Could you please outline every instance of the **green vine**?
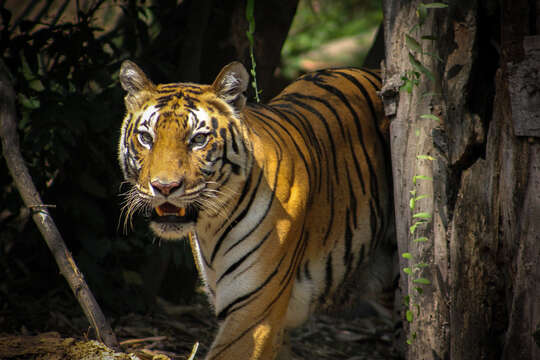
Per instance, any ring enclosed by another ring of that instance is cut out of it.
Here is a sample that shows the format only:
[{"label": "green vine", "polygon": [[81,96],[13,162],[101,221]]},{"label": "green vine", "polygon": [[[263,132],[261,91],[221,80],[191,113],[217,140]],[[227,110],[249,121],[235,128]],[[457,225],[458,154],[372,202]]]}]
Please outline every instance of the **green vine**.
[{"label": "green vine", "polygon": [[[421,44],[422,41],[437,41],[436,37],[429,35],[421,36],[419,41],[413,34],[422,28],[425,23],[429,9],[447,8],[448,4],[438,3],[425,4],[421,2],[416,11],[418,21],[405,36],[405,42],[409,51],[408,56],[411,67],[401,77],[402,83],[400,90],[411,94],[414,88],[419,86],[425,77],[435,84],[435,75],[423,64],[417,58],[414,54],[427,55],[439,61],[443,60],[436,54],[424,51]],[[405,316],[406,320],[410,323],[421,314],[421,307],[417,300],[424,292],[423,286],[430,286],[431,282],[423,273],[429,264],[417,261],[410,252],[405,252],[400,255],[408,261],[408,266],[403,268],[403,272],[412,279],[414,292],[404,296]],[[426,194],[418,194],[417,185],[419,181],[434,181],[430,176],[418,174],[412,178],[414,188],[410,192],[409,206],[412,214],[411,225],[409,229],[409,235],[412,242],[416,244],[430,241],[426,236],[418,236],[416,231],[427,226],[432,221],[432,213],[417,211],[417,202],[430,197]],[[416,157],[418,161],[433,161],[436,159],[429,155],[421,154]],[[435,114],[422,114],[419,118],[431,120],[441,121]],[[407,339],[407,344],[411,345],[417,337],[417,333],[413,332]],[[438,95],[434,92],[429,92],[421,96]],[[415,132],[416,136],[420,135],[418,128]]]},{"label": "green vine", "polygon": [[248,22],[249,26],[248,30],[246,31],[246,35],[248,39],[250,46],[250,54],[252,66],[251,71],[250,71],[253,78],[252,84],[253,90],[254,88],[256,102],[259,103],[260,101],[259,95],[260,93],[257,86],[256,75],[256,63],[254,55],[254,37],[255,27],[254,8],[254,4],[255,0],[247,0],[246,9],[246,18]]}]

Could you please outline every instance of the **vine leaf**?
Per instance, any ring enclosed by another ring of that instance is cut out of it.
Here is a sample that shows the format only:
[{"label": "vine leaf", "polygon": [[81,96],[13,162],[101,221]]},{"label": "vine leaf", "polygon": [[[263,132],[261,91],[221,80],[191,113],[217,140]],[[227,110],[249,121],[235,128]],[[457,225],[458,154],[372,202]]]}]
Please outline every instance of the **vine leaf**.
[{"label": "vine leaf", "polygon": [[414,223],[414,224],[410,226],[410,230],[409,228],[411,234],[413,234],[416,230],[416,228],[420,225],[425,224],[428,222],[424,220],[421,220]]},{"label": "vine leaf", "polygon": [[413,215],[413,218],[427,219],[431,219],[431,214],[426,212],[421,212]]},{"label": "vine leaf", "polygon": [[435,78],[433,74],[420,62],[415,58],[413,54],[409,52],[409,60],[414,69],[419,72],[424,74],[433,82],[435,82]]},{"label": "vine leaf", "polygon": [[426,278],[416,278],[418,279],[414,279],[413,282],[416,283],[420,284],[427,285],[431,284],[430,280],[429,280]]},{"label": "vine leaf", "polygon": [[414,38],[406,34],[405,35],[406,44],[409,48],[409,49],[422,53],[422,48],[419,42]]},{"label": "vine leaf", "polygon": [[413,313],[409,308],[406,312],[406,318],[408,322],[412,322],[413,318]]},{"label": "vine leaf", "polygon": [[433,180],[433,178],[423,175],[415,175],[413,178],[413,184],[416,185],[418,179],[419,180]]},{"label": "vine leaf", "polygon": [[420,118],[427,119],[429,119],[437,121],[441,121],[440,118],[435,115],[431,114],[424,114],[420,115]]},{"label": "vine leaf", "polygon": [[433,8],[431,9],[446,8],[449,6],[447,4],[443,3],[431,3],[427,4],[422,4],[426,9]]}]

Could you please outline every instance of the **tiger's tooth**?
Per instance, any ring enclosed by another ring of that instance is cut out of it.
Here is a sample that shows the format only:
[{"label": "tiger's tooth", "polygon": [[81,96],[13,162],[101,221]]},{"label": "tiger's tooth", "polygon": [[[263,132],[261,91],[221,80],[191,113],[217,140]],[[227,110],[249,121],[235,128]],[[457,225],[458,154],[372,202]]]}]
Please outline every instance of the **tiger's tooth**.
[{"label": "tiger's tooth", "polygon": [[158,207],[156,207],[155,210],[158,215],[158,216],[162,216],[163,215],[163,211]]},{"label": "tiger's tooth", "polygon": [[178,215],[182,217],[185,216],[186,212],[186,209],[184,208],[180,208],[178,212]]}]

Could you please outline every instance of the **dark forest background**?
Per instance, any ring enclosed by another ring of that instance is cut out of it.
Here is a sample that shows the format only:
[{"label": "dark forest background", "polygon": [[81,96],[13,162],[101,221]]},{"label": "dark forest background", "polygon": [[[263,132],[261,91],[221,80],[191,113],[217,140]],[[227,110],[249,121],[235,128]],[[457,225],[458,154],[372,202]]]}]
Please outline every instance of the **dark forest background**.
[{"label": "dark forest background", "polygon": [[[21,149],[35,183],[45,203],[53,206],[51,213],[99,303],[108,314],[149,311],[155,303],[155,294],[177,303],[189,303],[196,293],[197,277],[188,243],[163,243],[151,236],[142,218],[135,219],[133,229],[125,233],[120,225],[121,192],[125,190],[116,158],[117,140],[124,111],[123,92],[118,83],[118,71],[122,60],[130,59],[138,63],[155,82],[192,81],[210,83],[222,67],[232,60],[240,60],[249,68],[251,64],[246,30],[245,1],[189,0],[88,0],[22,1],[0,1],[1,22],[0,47],[4,64],[10,73],[17,95]],[[255,2],[255,58],[257,62],[257,76],[263,100],[269,98],[299,73],[316,68],[342,64],[361,65],[381,19],[378,1],[358,1],[289,1]],[[46,330],[51,308],[78,309],[70,289],[59,273],[54,260],[31,219],[29,209],[23,206],[4,161],[0,157],[0,330],[19,331],[21,322],[30,331]]]}]

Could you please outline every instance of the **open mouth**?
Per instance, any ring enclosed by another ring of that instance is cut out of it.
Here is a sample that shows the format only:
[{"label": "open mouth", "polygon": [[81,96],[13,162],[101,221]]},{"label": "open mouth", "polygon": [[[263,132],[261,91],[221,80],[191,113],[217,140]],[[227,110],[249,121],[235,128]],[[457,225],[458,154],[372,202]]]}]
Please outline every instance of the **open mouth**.
[{"label": "open mouth", "polygon": [[197,210],[194,206],[189,206],[186,208],[179,207],[167,202],[155,208],[152,214],[152,221],[166,223],[180,223],[195,222],[197,218]]}]

